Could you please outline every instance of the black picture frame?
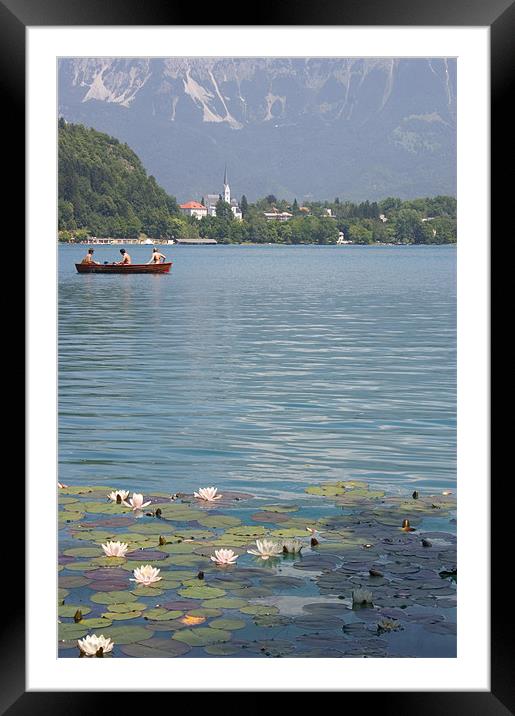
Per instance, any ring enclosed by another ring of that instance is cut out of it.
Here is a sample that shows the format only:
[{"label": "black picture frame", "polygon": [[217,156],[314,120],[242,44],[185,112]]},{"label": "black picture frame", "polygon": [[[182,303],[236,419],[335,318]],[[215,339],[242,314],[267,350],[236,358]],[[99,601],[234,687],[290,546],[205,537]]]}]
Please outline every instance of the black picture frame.
[{"label": "black picture frame", "polygon": [[[357,26],[489,26],[491,35],[491,135],[493,139],[491,159],[492,185],[491,193],[492,235],[502,220],[501,207],[511,206],[508,197],[513,151],[511,103],[514,72],[515,0],[326,0],[316,3],[305,0],[283,0],[279,3],[265,1],[252,6],[252,16],[252,25]],[[0,75],[3,85],[4,113],[4,139],[17,148],[14,173],[19,172],[19,180],[8,183],[6,204],[14,209],[9,214],[16,217],[10,231],[10,236],[19,236],[25,210],[23,204],[25,125],[25,29],[30,26],[92,26],[97,25],[192,26],[191,6],[159,0],[0,0]],[[349,708],[349,698],[360,708],[377,708],[386,713],[426,715],[455,713],[500,716],[515,712],[514,673],[512,656],[513,618],[492,608],[491,621],[491,692],[383,692],[345,693],[345,708]],[[27,692],[25,688],[25,612],[22,602],[4,612],[3,636],[0,654],[2,685],[0,692],[0,712],[14,716],[45,713],[106,713],[110,694],[94,692]],[[491,494],[495,528],[491,535],[492,605],[503,603],[500,576],[506,567],[502,557],[502,544],[509,542],[510,508],[503,486],[491,485]],[[226,25],[224,14],[218,5],[210,5],[201,10],[202,25]],[[134,706],[139,702],[138,693],[129,695]],[[286,685],[285,690],[296,691],[295,687]]]}]

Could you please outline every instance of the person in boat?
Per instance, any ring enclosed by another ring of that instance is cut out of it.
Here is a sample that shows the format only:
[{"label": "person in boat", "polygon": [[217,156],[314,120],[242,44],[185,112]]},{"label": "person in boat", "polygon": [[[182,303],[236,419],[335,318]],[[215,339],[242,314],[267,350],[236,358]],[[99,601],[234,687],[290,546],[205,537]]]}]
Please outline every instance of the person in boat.
[{"label": "person in boat", "polygon": [[130,256],[125,249],[120,249],[120,253],[122,254],[122,260],[117,263],[124,265],[130,265],[131,263],[131,258]]},{"label": "person in boat", "polygon": [[84,264],[98,264],[98,262],[94,261],[93,257],[94,249],[88,249],[86,256],[82,259],[81,263]]},{"label": "person in boat", "polygon": [[153,247],[151,259],[146,263],[151,264],[158,264],[162,262],[166,259],[166,256],[158,251],[156,247]]}]

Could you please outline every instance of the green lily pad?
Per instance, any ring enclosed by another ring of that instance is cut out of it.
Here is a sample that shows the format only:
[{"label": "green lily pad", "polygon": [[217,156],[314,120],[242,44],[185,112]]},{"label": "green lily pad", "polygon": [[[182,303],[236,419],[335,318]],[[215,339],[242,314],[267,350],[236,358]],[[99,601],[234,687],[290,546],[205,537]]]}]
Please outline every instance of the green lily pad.
[{"label": "green lily pad", "polygon": [[81,557],[94,557],[99,555],[99,551],[98,547],[80,547],[76,548],[66,549],[63,554],[72,556]]},{"label": "green lily pad", "polygon": [[247,624],[244,620],[240,619],[232,618],[218,618],[213,620],[210,624],[210,628],[214,628],[226,630],[231,631],[240,629],[244,628]]},{"label": "green lily pad", "polygon": [[111,639],[116,645],[135,643],[149,638],[149,631],[145,626],[137,625],[129,625],[125,626],[116,626],[110,627],[104,631],[104,636]]},{"label": "green lily pad", "polygon": [[233,535],[241,537],[248,537],[250,538],[264,535],[266,533],[266,529],[261,525],[241,525],[241,526],[231,528],[225,533],[226,539],[231,539]]},{"label": "green lily pad", "polygon": [[200,607],[202,608],[191,609],[187,611],[187,614],[193,616],[197,616],[209,618],[210,617],[219,617],[224,613],[221,609],[205,607]]},{"label": "green lily pad", "polygon": [[230,632],[219,629],[214,629],[210,627],[199,627],[192,629],[186,629],[175,632],[171,639],[186,643],[191,646],[206,646],[210,644],[229,641],[231,637]]},{"label": "green lily pad", "polygon": [[123,612],[119,613],[109,612],[102,614],[102,617],[112,620],[117,621],[124,621],[141,617],[142,613],[141,611],[132,611],[128,612]]},{"label": "green lily pad", "polygon": [[226,642],[222,643],[218,643],[207,645],[204,649],[205,652],[211,655],[216,656],[229,656],[241,652],[241,645],[234,645],[230,642]]},{"label": "green lily pad", "polygon": [[183,615],[183,612],[178,610],[169,610],[162,608],[153,608],[145,612],[145,618],[154,620],[159,621],[166,621],[175,619]]},{"label": "green lily pad", "polygon": [[[149,587],[140,585],[129,591],[131,594],[137,597],[153,596],[159,596],[163,594],[164,590],[160,588],[156,587]],[[158,583],[161,584],[161,582]]]},{"label": "green lily pad", "polygon": [[112,613],[124,613],[136,611],[141,611],[146,609],[147,605],[142,602],[132,601],[131,602],[127,594],[124,602],[109,603],[109,611]]},{"label": "green lily pad", "polygon": [[119,566],[126,563],[127,559],[123,557],[111,557],[104,555],[92,559],[90,563],[96,566],[103,566],[112,567]]},{"label": "green lily pad", "polygon": [[186,598],[199,599],[209,599],[221,597],[226,594],[225,590],[205,585],[200,585],[198,586],[191,586],[178,590],[178,594]]},{"label": "green lily pad", "polygon": [[220,598],[211,599],[208,601],[201,604],[202,607],[229,609],[240,609],[243,607],[248,605],[248,601],[244,599],[239,598],[225,597],[218,597]]},{"label": "green lily pad", "polygon": [[250,604],[252,605],[245,606],[239,609],[243,613],[253,615],[271,615],[279,613],[279,609],[272,605],[260,605]]},{"label": "green lily pad", "polygon": [[81,626],[87,627],[87,629],[102,629],[111,626],[112,622],[110,618],[103,616],[99,618],[90,618],[82,619],[79,623],[80,627]]},{"label": "green lily pad", "polygon": [[65,588],[74,588],[84,586],[90,584],[89,580],[85,577],[80,575],[60,575],[58,581],[60,587]]},{"label": "green lily pad", "polygon": [[58,624],[58,640],[70,640],[80,638],[84,636],[88,632],[88,627],[78,623],[70,622],[72,623],[62,623]]},{"label": "green lily pad", "polygon": [[268,505],[261,507],[261,510],[267,512],[273,512],[284,513],[295,512],[300,509],[298,505],[286,504],[274,504],[272,505]]},{"label": "green lily pad", "polygon": [[198,519],[199,524],[208,527],[216,528],[220,528],[233,527],[241,524],[241,520],[235,517],[218,514],[203,517]]},{"label": "green lily pad", "polygon": [[91,602],[102,604],[124,604],[130,601],[130,594],[126,591],[114,591],[110,592],[98,592],[93,594],[90,598]]},{"label": "green lily pad", "polygon": [[58,616],[63,617],[73,617],[77,611],[81,611],[83,615],[85,615],[91,612],[91,608],[84,605],[63,605],[58,607]]},{"label": "green lily pad", "polygon": [[139,658],[171,658],[181,656],[191,651],[191,647],[184,643],[179,641],[174,641],[171,639],[165,639],[153,637],[138,643],[123,645],[121,647],[121,651],[128,656]]},{"label": "green lily pad", "polygon": [[197,543],[193,542],[181,542],[177,543],[168,543],[164,545],[158,547],[158,550],[170,554],[191,554],[198,545]]},{"label": "green lily pad", "polygon": [[64,599],[70,594],[69,590],[62,588],[58,588],[58,593],[57,595],[58,601],[64,602]]}]

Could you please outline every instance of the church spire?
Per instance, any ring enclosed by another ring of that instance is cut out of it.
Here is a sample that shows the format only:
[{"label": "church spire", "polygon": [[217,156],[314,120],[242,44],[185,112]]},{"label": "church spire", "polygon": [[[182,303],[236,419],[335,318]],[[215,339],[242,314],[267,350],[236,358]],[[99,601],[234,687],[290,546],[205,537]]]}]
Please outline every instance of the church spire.
[{"label": "church spire", "polygon": [[229,204],[231,203],[230,187],[229,186],[227,176],[227,165],[225,165],[224,176],[224,201]]}]

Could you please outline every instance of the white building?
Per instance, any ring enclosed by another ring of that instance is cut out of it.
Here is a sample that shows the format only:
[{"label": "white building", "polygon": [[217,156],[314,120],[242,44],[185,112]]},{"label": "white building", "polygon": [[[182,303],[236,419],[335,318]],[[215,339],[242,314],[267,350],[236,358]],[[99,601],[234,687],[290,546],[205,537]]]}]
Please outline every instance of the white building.
[{"label": "white building", "polygon": [[285,211],[281,212],[276,210],[269,212],[262,212],[267,221],[275,221],[282,222],[290,220],[292,218],[293,214]]},{"label": "white building", "polygon": [[194,201],[190,201],[180,205],[180,209],[182,213],[188,216],[194,216],[198,219],[200,219],[208,214],[208,210],[205,206],[198,202]]},{"label": "white building", "polygon": [[225,167],[223,183],[223,192],[220,194],[208,194],[205,200],[208,216],[216,216],[216,205],[220,198],[229,205],[235,219],[242,220],[242,213],[238,203],[235,199],[231,199],[231,193],[227,175],[227,167]]}]

